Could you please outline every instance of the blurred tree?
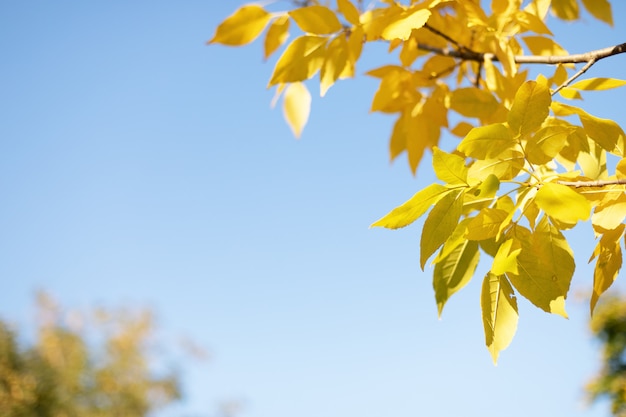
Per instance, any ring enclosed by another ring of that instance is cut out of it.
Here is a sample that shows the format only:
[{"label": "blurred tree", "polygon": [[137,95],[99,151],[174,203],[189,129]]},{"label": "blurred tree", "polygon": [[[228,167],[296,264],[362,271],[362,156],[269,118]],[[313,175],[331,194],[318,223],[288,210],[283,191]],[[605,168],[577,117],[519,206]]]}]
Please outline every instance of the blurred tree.
[{"label": "blurred tree", "polygon": [[17,333],[0,320],[0,417],[66,417],[143,416],[180,398],[179,381],[177,376],[171,372],[161,375],[154,371],[154,360],[150,359],[148,342],[153,331],[153,317],[148,311],[134,312],[124,310],[112,311],[97,309],[91,314],[66,314],[47,296],[43,294],[38,297],[39,327],[34,341],[28,348],[21,345]]},{"label": "blurred tree", "polygon": [[597,376],[586,386],[592,400],[609,397],[614,416],[626,417],[626,302],[623,297],[613,295],[602,302],[596,310],[590,323],[591,329],[594,335],[602,344],[602,366]]}]

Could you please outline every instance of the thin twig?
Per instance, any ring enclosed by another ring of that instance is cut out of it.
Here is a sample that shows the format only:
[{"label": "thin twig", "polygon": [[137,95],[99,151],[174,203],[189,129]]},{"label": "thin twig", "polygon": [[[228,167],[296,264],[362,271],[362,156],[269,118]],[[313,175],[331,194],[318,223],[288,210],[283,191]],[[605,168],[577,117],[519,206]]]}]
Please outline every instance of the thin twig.
[{"label": "thin twig", "polygon": [[584,181],[557,181],[558,184],[577,188],[584,187],[603,187],[613,185],[626,185],[626,179],[617,179],[615,180],[606,180]]},{"label": "thin twig", "polygon": [[589,61],[576,73],[562,84],[555,89],[550,95],[554,95],[558,92],[563,88],[568,86],[570,84],[576,79],[586,72],[591,66],[597,62],[597,58],[593,58]]}]

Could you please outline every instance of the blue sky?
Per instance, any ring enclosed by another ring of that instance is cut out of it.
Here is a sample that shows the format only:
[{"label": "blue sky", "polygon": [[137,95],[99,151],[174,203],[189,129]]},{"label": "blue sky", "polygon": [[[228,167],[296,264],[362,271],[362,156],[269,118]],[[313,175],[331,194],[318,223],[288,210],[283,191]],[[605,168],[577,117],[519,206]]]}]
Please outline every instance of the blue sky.
[{"label": "blue sky", "polygon": [[[0,281],[0,316],[27,328],[33,324],[33,294],[36,289],[48,290],[69,308],[134,305],[155,308],[166,344],[186,335],[213,353],[210,362],[183,361],[187,403],[159,415],[210,415],[221,400],[240,399],[245,402],[243,417],[271,417],[465,415],[524,417],[531,415],[604,416],[608,408],[603,404],[586,409],[582,387],[598,365],[598,353],[587,332],[588,306],[573,294],[589,288],[592,271],[585,263],[593,245],[590,229],[569,235],[578,259],[567,320],[546,314],[520,300],[520,324],[515,340],[495,368],[484,345],[479,303],[480,278],[451,300],[438,321],[429,270],[419,271],[419,224],[396,232],[368,228],[369,224],[434,179],[423,169],[415,179],[403,159],[389,165],[387,147],[392,119],[368,112],[376,81],[363,77],[335,85],[323,99],[315,98],[310,122],[300,140],[294,140],[279,111],[268,106],[274,92],[265,89],[273,63],[263,63],[260,41],[243,50],[205,45],[218,23],[244,2],[237,1],[59,1],[51,2],[0,2],[0,86],[0,196]],[[571,52],[582,52],[626,41],[626,3],[615,1],[616,28],[611,29],[587,16],[578,25],[555,24],[557,40]],[[626,124],[623,115],[624,89],[586,95],[586,108],[593,114]],[[598,62],[586,75],[624,77],[624,55]],[[371,48],[359,69],[360,73],[381,64],[381,49]]]}]

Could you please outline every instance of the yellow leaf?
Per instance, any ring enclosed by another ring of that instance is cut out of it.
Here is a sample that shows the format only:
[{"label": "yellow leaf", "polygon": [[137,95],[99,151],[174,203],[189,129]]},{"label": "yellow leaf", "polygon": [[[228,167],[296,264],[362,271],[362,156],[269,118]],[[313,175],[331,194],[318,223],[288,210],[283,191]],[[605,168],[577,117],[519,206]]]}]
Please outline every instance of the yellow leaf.
[{"label": "yellow leaf", "polygon": [[543,21],[538,17],[534,14],[524,11],[518,11],[515,15],[517,23],[524,29],[532,31],[539,34],[552,35],[552,33]]},{"label": "yellow leaf", "polygon": [[465,241],[460,244],[447,256],[436,263],[433,274],[433,287],[435,291],[435,298],[437,303],[439,316],[441,316],[445,304],[452,295],[464,287],[471,280],[479,261],[479,254],[477,242]]},{"label": "yellow leaf", "polygon": [[491,175],[493,175],[500,180],[506,181],[515,178],[524,166],[526,161],[522,152],[510,149],[502,152],[494,159],[477,160],[469,167],[468,178],[481,180]]},{"label": "yellow leaf", "polygon": [[418,92],[409,91],[406,87],[410,85],[411,73],[401,68],[392,72],[391,69],[382,79],[379,87],[372,101],[371,112],[378,111],[388,113],[395,113],[406,107],[407,102],[418,102],[421,97]]},{"label": "yellow leaf", "polygon": [[496,236],[502,223],[506,218],[508,213],[504,210],[493,208],[484,208],[477,214],[467,226],[467,232],[465,236],[468,240],[474,240],[479,241],[491,238]]},{"label": "yellow leaf", "polygon": [[500,245],[494,259],[491,269],[492,274],[501,275],[509,272],[515,274],[519,273],[518,269],[517,258],[521,250],[521,244],[515,239],[508,239]]},{"label": "yellow leaf", "polygon": [[289,85],[285,90],[283,98],[283,110],[284,116],[289,126],[296,137],[299,138],[304,127],[307,123],[311,107],[311,96],[306,86],[302,83],[297,82]]},{"label": "yellow leaf", "polygon": [[565,87],[559,90],[559,95],[560,95],[564,98],[570,100],[582,100],[582,96],[579,91],[569,87]]},{"label": "yellow leaf", "polygon": [[360,14],[357,8],[348,0],[337,0],[338,9],[341,12],[348,22],[356,26],[360,24]]},{"label": "yellow leaf", "polygon": [[472,219],[470,218],[465,218],[460,221],[453,232],[446,241],[441,249],[433,261],[435,264],[439,262],[450,255],[454,251],[456,250],[458,246],[467,241],[465,237],[466,232],[466,228],[469,223]]},{"label": "yellow leaf", "polygon": [[464,116],[469,117],[486,118],[492,115],[498,109],[500,105],[492,94],[486,91],[473,87],[469,87],[465,88],[460,88],[453,91],[450,100],[450,108]]},{"label": "yellow leaf", "polygon": [[287,83],[303,81],[314,76],[323,64],[325,55],[325,47],[327,40],[325,37],[312,36],[302,36],[297,38],[289,44],[277,62],[270,80],[268,87],[282,83]]},{"label": "yellow leaf", "polygon": [[401,205],[397,207],[380,219],[373,223],[370,227],[383,227],[391,229],[396,229],[404,227],[412,223],[424,214],[430,207],[452,191],[452,190],[439,184],[434,183],[416,193],[413,197]]},{"label": "yellow leaf", "polygon": [[577,0],[552,0],[552,10],[555,15],[559,18],[563,20],[569,21],[578,19],[579,15],[579,11],[578,4]]},{"label": "yellow leaf", "polygon": [[503,152],[516,144],[510,130],[503,124],[493,124],[487,126],[479,127],[472,129],[466,137],[461,142],[458,147],[459,151],[470,157],[478,159],[486,159],[496,157]]},{"label": "yellow leaf", "polygon": [[426,115],[418,115],[415,117],[410,117],[405,120],[409,121],[406,125],[406,147],[408,155],[409,164],[414,176],[422,159],[426,149],[431,149],[438,144],[441,131],[440,127],[432,122]]},{"label": "yellow leaf", "polygon": [[591,205],[587,199],[567,186],[551,182],[545,184],[539,189],[535,198],[535,203],[550,216],[562,222],[571,224],[575,223],[579,220],[585,221],[590,217]]},{"label": "yellow leaf", "polygon": [[590,302],[590,310],[592,314],[599,298],[613,283],[617,277],[622,265],[622,254],[620,241],[624,233],[625,226],[622,223],[617,229],[605,232],[597,245],[589,262],[597,258],[596,264],[594,270],[594,280],[592,296]]},{"label": "yellow leaf", "polygon": [[516,93],[514,101],[508,117],[508,122],[513,131],[517,133],[526,134],[531,132],[539,128],[548,115],[551,102],[551,96],[546,81],[540,79],[540,81],[528,81],[521,86]]},{"label": "yellow leaf", "polygon": [[341,30],[342,26],[339,20],[333,11],[324,6],[315,5],[313,6],[303,7],[297,8],[289,12],[289,14],[300,28],[305,32],[320,35],[324,35],[337,32]]},{"label": "yellow leaf", "polygon": [[260,6],[256,5],[248,5],[240,8],[236,11],[219,25],[214,36],[208,43],[219,43],[224,45],[235,46],[245,45],[255,40],[261,33],[270,21],[271,15]]},{"label": "yellow leaf", "polygon": [[288,29],[289,31],[289,16],[283,15],[275,19],[270,26],[266,34],[264,46],[264,55],[265,59],[269,58],[280,46],[282,46],[289,36]]},{"label": "yellow leaf", "polygon": [[492,357],[494,364],[497,364],[498,357],[500,352],[509,346],[516,332],[519,315],[518,312],[517,301],[510,283],[504,276],[494,274],[490,272],[484,278],[481,291],[481,301],[482,319],[484,328],[486,345]]},{"label": "yellow leaf", "polygon": [[626,195],[621,192],[617,198],[602,203],[596,207],[591,219],[594,229],[611,230],[615,229],[621,226],[626,216]]},{"label": "yellow leaf", "polygon": [[618,151],[621,154],[616,148],[619,143],[624,141],[625,134],[621,127],[614,121],[609,119],[604,119],[582,112],[579,116],[580,120],[587,135],[591,138],[604,149],[610,152]]},{"label": "yellow leaf", "polygon": [[613,26],[613,20],[612,15],[611,4],[606,0],[582,0],[583,5],[589,12],[592,15],[596,18],[612,26]]},{"label": "yellow leaf", "polygon": [[425,220],[421,235],[420,250],[420,263],[422,271],[427,260],[451,235],[459,222],[463,207],[463,195],[464,189],[453,189],[437,202]]},{"label": "yellow leaf", "polygon": [[518,273],[507,272],[507,275],[518,292],[538,307],[545,311],[567,317],[565,309],[565,302],[575,267],[573,255],[566,240],[557,228],[549,224],[547,217],[543,216],[534,233],[521,226],[514,226],[514,235],[522,245],[522,249],[517,257]]},{"label": "yellow leaf", "polygon": [[581,80],[569,86],[573,89],[584,90],[606,90],[620,87],[626,85],[626,81],[624,80],[609,78],[591,78],[589,79]]},{"label": "yellow leaf", "polygon": [[465,166],[465,162],[463,158],[457,155],[447,153],[436,147],[433,150],[433,170],[438,178],[445,183],[450,184],[467,184],[467,174],[468,170]]},{"label": "yellow leaf", "polygon": [[469,123],[462,121],[457,124],[454,128],[449,131],[456,136],[463,138],[464,137],[475,127]]},{"label": "yellow leaf", "polygon": [[547,37],[541,36],[526,36],[522,38],[526,44],[528,48],[533,55],[545,56],[560,55],[567,55],[567,51],[552,39]]},{"label": "yellow leaf", "polygon": [[398,19],[394,21],[383,30],[381,35],[383,39],[388,40],[401,39],[406,41],[410,37],[412,30],[421,28],[428,20],[431,14],[430,10],[415,7],[401,14]]},{"label": "yellow leaf", "polygon": [[626,179],[626,158],[623,158],[617,163],[616,168],[616,177],[619,179]]},{"label": "yellow leaf", "polygon": [[543,128],[542,128],[529,138],[525,149],[529,162],[536,164],[545,164],[552,160],[563,148],[565,145],[571,129],[561,126],[548,126]]},{"label": "yellow leaf", "polygon": [[321,70],[320,79],[320,95],[323,97],[329,88],[336,82],[346,65],[348,57],[347,41],[343,35],[339,35],[330,42],[328,46],[325,60]]}]

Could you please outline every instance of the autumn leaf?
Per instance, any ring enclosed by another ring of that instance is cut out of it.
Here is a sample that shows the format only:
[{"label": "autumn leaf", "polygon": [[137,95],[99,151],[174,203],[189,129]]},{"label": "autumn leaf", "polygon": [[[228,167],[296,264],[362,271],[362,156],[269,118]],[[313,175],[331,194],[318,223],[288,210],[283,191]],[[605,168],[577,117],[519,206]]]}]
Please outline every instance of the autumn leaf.
[{"label": "autumn leaf", "polygon": [[437,202],[427,217],[422,230],[420,249],[420,263],[422,270],[428,258],[445,242],[455,229],[459,221],[463,206],[463,189],[453,189]]},{"label": "autumn leaf", "polygon": [[580,220],[586,220],[590,217],[591,205],[587,199],[567,186],[554,183],[545,183],[538,191],[535,197],[535,203],[550,216],[565,223],[575,223]]},{"label": "autumn leaf", "polygon": [[465,165],[465,162],[463,158],[457,155],[447,153],[436,147],[433,150],[433,168],[437,177],[445,183],[452,184],[467,184],[467,177],[468,169]]},{"label": "autumn leaf", "polygon": [[445,196],[453,191],[452,190],[439,184],[432,184],[415,194],[411,199],[394,209],[382,218],[372,224],[370,227],[383,227],[391,229],[396,229],[404,227],[412,223],[420,217],[433,205]]},{"label": "autumn leaf", "polygon": [[283,99],[283,108],[284,116],[295,137],[299,138],[303,129],[307,122],[309,117],[311,106],[311,96],[306,86],[302,83],[294,83],[289,85],[288,85],[284,92]]},{"label": "autumn leaf", "polygon": [[428,20],[431,14],[430,10],[426,9],[422,9],[418,7],[415,7],[405,12],[383,30],[381,35],[383,39],[390,40],[398,39],[407,40],[411,34],[413,30],[421,28]]},{"label": "autumn leaf", "polygon": [[509,149],[516,144],[510,130],[504,124],[493,124],[487,126],[479,127],[472,129],[468,134],[461,142],[458,146],[459,151],[463,152],[467,156],[479,159],[486,159],[496,157],[503,152]]},{"label": "autumn leaf", "polygon": [[321,68],[324,62],[327,39],[323,37],[305,35],[298,38],[289,44],[277,62],[272,75],[268,86],[272,86],[281,83],[287,83],[303,81],[308,79],[315,75]]},{"label": "autumn leaf", "polygon": [[441,316],[444,307],[449,298],[465,286],[471,279],[478,264],[479,259],[478,242],[464,241],[455,247],[446,257],[437,260],[433,274],[433,287],[435,291],[435,298],[437,303],[439,316]]},{"label": "autumn leaf", "polygon": [[314,6],[303,7],[295,9],[289,12],[289,14],[296,23],[304,32],[319,35],[325,35],[334,33],[341,30],[342,26],[339,20],[333,11],[324,6],[318,5],[312,5]]},{"label": "autumn leaf", "polygon": [[278,48],[284,44],[288,37],[289,24],[290,20],[288,15],[283,15],[274,20],[267,31],[264,44],[264,58],[266,59],[270,57]]},{"label": "autumn leaf", "polygon": [[603,234],[592,255],[589,262],[597,258],[594,270],[594,276],[593,289],[590,304],[590,311],[592,314],[601,295],[608,290],[617,277],[622,265],[622,252],[620,242],[624,235],[625,225],[621,223],[618,227]]},{"label": "autumn leaf", "polygon": [[504,276],[489,273],[484,277],[481,293],[481,303],[482,317],[485,336],[485,342],[495,365],[497,362],[500,352],[509,346],[516,332],[519,314],[518,313],[517,301],[510,283]]},{"label": "autumn leaf", "polygon": [[509,125],[514,132],[525,134],[532,132],[539,128],[548,115],[551,102],[551,96],[546,81],[541,79],[538,81],[528,81],[521,86],[517,93],[508,117],[508,121]]},{"label": "autumn leaf", "polygon": [[260,6],[256,5],[248,5],[240,8],[219,25],[214,36],[208,43],[218,43],[230,46],[239,46],[247,44],[255,40],[265,28],[270,21],[271,15]]}]

